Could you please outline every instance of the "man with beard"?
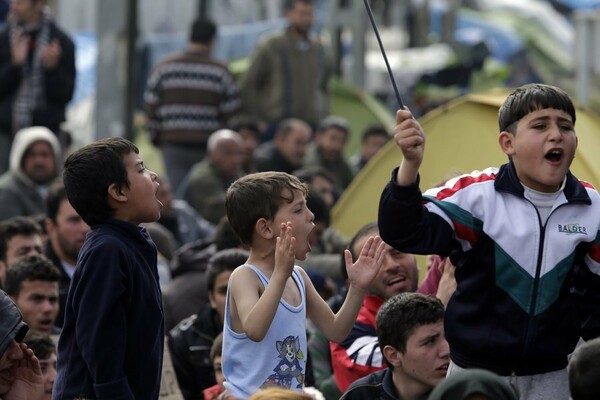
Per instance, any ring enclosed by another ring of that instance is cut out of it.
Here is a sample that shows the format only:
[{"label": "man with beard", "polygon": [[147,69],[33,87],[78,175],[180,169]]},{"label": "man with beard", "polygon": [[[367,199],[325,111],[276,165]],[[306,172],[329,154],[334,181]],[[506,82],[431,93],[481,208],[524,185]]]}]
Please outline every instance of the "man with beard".
[{"label": "man with beard", "polygon": [[10,169],[0,177],[0,221],[16,216],[31,216],[45,212],[45,200],[48,184],[57,176],[61,158],[61,150],[60,145],[54,133],[47,128],[38,126],[34,127],[24,128],[17,133],[14,139],[10,154]]},{"label": "man with beard", "polygon": [[58,178],[49,188],[46,200],[46,213],[45,226],[48,237],[45,250],[45,254],[59,270],[61,275],[59,282],[59,300],[60,304],[58,316],[55,321],[56,327],[62,327],[64,316],[64,309],[71,279],[75,269],[77,257],[85,239],[86,235],[90,228],[73,208],[68,200],[62,179]]},{"label": "man with beard", "polygon": [[[378,311],[385,301],[398,294],[408,292],[416,292],[418,283],[418,268],[415,256],[411,254],[403,253],[386,244],[385,254],[383,263],[378,273],[371,283],[356,321],[350,333],[345,340],[339,343],[330,342],[332,365],[336,383],[340,392],[344,393],[352,382],[371,373],[386,368],[385,360],[382,354],[377,337],[375,320]],[[358,255],[360,250],[369,237],[378,234],[379,230],[376,223],[370,223],[361,228],[350,241],[349,248],[355,259]]]},{"label": "man with beard", "polygon": [[270,34],[261,40],[252,57],[250,66],[243,76],[240,84],[243,108],[246,114],[256,116],[269,125],[263,139],[268,140],[272,138],[278,123],[284,119],[292,117],[304,120],[314,129],[320,120],[328,114],[329,97],[328,88],[328,80],[331,72],[330,63],[320,42],[309,34],[314,19],[314,7],[313,0],[285,0],[284,6],[288,27],[281,31]]}]

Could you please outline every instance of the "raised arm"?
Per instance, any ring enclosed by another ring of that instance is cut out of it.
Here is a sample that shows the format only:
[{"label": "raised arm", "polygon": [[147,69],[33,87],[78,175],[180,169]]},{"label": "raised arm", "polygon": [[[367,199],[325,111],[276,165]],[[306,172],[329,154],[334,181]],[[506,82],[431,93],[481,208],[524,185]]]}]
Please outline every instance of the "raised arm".
[{"label": "raised arm", "polygon": [[309,317],[317,327],[331,341],[340,342],[347,336],[355,321],[363,302],[364,297],[372,281],[381,267],[383,259],[385,244],[379,236],[369,238],[363,247],[357,261],[353,264],[350,250],[345,250],[345,259],[350,285],[345,301],[337,314],[333,313],[327,304],[320,296],[310,281],[307,275],[303,272],[307,290],[307,312]]},{"label": "raised arm", "polygon": [[237,269],[231,276],[231,292],[232,306],[235,306],[235,312],[232,308],[232,314],[237,313],[243,332],[252,340],[257,342],[262,340],[266,334],[272,322],[288,278],[290,277],[293,270],[295,257],[295,239],[292,235],[291,222],[281,224],[280,232],[275,249],[275,268],[263,293],[259,295],[260,282],[254,273],[247,268]]},{"label": "raised arm", "polygon": [[425,137],[422,127],[409,110],[405,108],[396,112],[396,125],[394,129],[394,140],[402,152],[403,158],[398,171],[396,179],[396,183],[402,186],[406,186],[416,182],[418,171],[423,159],[425,144]]}]

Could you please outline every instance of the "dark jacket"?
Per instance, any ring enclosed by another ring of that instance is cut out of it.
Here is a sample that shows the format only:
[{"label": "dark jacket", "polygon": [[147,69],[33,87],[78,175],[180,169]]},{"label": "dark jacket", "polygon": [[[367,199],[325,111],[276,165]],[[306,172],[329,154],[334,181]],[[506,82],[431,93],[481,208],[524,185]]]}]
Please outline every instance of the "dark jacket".
[{"label": "dark jacket", "polygon": [[[392,379],[392,371],[388,368],[368,375],[355,381],[348,389],[340,399],[341,400],[402,400],[397,394]],[[422,400],[428,399],[426,393],[422,398]]]},{"label": "dark jacket", "polygon": [[[59,126],[65,119],[65,108],[73,95],[76,74],[75,61],[75,47],[73,42],[55,23],[50,21],[50,40],[57,39],[61,48],[61,56],[58,66],[52,70],[45,70],[45,107],[36,109],[33,113],[32,126],[44,126],[55,132],[59,130]],[[13,102],[22,78],[22,69],[11,64],[11,50],[9,34],[10,30],[8,24],[0,32],[0,132],[12,132],[12,118]]]},{"label": "dark jacket", "polygon": [[172,279],[165,287],[162,294],[165,319],[165,330],[169,331],[185,318],[197,312],[208,300],[208,294],[206,280],[206,270],[210,257],[216,253],[217,246],[211,241],[198,240],[183,246],[176,251],[172,263]]},{"label": "dark jacket", "polygon": [[568,354],[572,352],[580,337],[588,339],[599,335],[600,307],[600,248],[598,242],[600,222],[600,196],[590,185],[582,183],[568,172],[562,192],[556,199],[547,220],[543,224],[535,206],[524,197],[524,190],[512,164],[505,164],[500,169],[492,168],[453,179],[445,186],[428,191],[422,196],[417,185],[398,186],[393,179],[385,188],[380,201],[378,222],[382,239],[399,250],[408,253],[449,255],[456,268],[457,289],[447,306],[445,332],[450,348],[452,361],[460,367],[488,369],[501,375],[531,375],[555,371],[566,367]]},{"label": "dark jacket", "polygon": [[263,143],[256,148],[254,155],[254,160],[256,168],[258,172],[275,171],[285,172],[290,174],[301,166],[292,165],[284,156],[276,146],[272,140],[267,142]]},{"label": "dark jacket", "polygon": [[223,329],[218,313],[210,304],[206,303],[199,312],[183,320],[169,332],[169,348],[173,365],[182,394],[186,400],[203,400],[202,391],[216,383],[210,352],[214,339]]},{"label": "dark jacket", "polygon": [[145,228],[121,221],[110,220],[91,227],[79,255],[77,268],[73,277],[67,300],[64,323],[58,346],[58,359],[57,374],[53,392],[53,400],[71,399],[79,397],[98,399],[125,400],[158,400],[161,378],[164,337],[164,325],[157,268],[157,250]]}]

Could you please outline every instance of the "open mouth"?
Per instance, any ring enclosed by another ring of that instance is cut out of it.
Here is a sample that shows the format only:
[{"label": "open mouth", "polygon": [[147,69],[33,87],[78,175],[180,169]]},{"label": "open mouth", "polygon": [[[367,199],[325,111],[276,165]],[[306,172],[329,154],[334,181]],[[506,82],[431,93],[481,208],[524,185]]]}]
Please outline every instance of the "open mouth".
[{"label": "open mouth", "polygon": [[49,319],[43,319],[38,321],[38,329],[45,332],[49,332],[51,330],[53,323],[52,319],[48,318]]},{"label": "open mouth", "polygon": [[545,159],[554,163],[560,162],[562,158],[563,154],[562,150],[554,149],[552,150],[551,150],[545,154]]},{"label": "open mouth", "polygon": [[436,369],[440,375],[446,376],[449,367],[449,363],[446,363]]},{"label": "open mouth", "polygon": [[387,282],[388,286],[392,286],[396,285],[401,284],[406,281],[406,276],[404,275],[400,275],[392,279]]}]

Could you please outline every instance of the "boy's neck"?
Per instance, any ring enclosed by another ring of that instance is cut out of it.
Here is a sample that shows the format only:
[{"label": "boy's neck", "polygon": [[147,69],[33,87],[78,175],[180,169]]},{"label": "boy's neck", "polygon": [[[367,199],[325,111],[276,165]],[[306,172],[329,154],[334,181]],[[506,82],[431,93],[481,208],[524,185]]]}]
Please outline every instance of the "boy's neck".
[{"label": "boy's neck", "polygon": [[247,263],[252,265],[256,267],[268,277],[272,275],[275,265],[275,254],[273,248],[268,248],[262,249],[259,247],[255,246],[251,248],[249,257]]}]

